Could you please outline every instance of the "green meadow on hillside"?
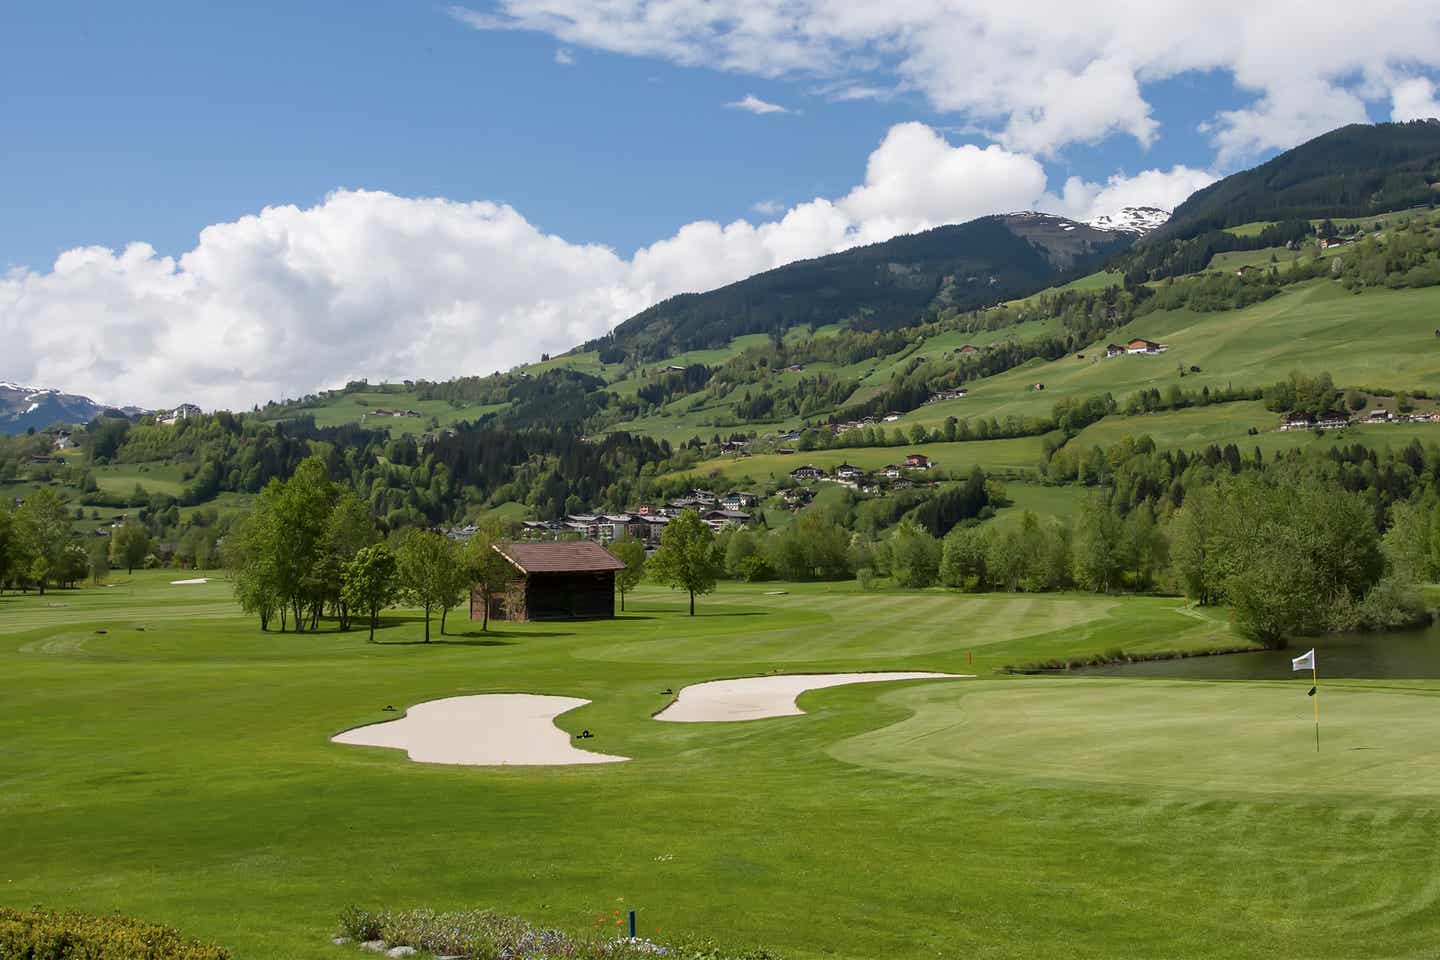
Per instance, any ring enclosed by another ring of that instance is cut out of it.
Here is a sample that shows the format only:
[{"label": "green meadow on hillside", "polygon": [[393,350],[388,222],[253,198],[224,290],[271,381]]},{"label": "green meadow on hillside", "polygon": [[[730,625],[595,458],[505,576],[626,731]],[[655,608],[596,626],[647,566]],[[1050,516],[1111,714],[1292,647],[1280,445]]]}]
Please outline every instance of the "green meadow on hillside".
[{"label": "green meadow on hillside", "polygon": [[[901,419],[900,424],[942,425],[946,417],[1044,416],[1061,397],[1080,399],[1109,391],[1119,402],[1135,391],[1178,384],[1187,390],[1222,389],[1230,385],[1264,387],[1285,378],[1293,370],[1314,374],[1329,371],[1338,385],[1418,390],[1440,377],[1440,339],[1433,335],[1440,318],[1440,288],[1395,291],[1373,290],[1356,296],[1323,279],[1288,288],[1274,298],[1242,310],[1207,313],[1169,311],[1150,314],[1105,338],[1116,343],[1138,336],[1166,344],[1169,350],[1157,356],[1123,356],[1107,360],[1096,348],[1052,362],[1034,362],[973,384],[967,398],[927,405]],[[1199,366],[1200,372],[1179,376],[1181,367]],[[1045,384],[1043,392],[1030,389],[1037,382]]]},{"label": "green meadow on hillside", "polygon": [[[1424,955],[1440,930],[1429,889],[1440,775],[1435,682],[1326,681],[1326,752],[1315,758],[1305,679],[1289,683],[1004,676],[999,666],[1115,650],[1209,649],[1237,644],[1222,615],[1166,598],[860,591],[850,584],[722,585],[689,619],[677,594],[643,587],[614,622],[506,624],[484,635],[456,615],[450,636],[425,646],[413,612],[391,613],[373,646],[360,633],[266,634],[235,611],[226,582],[175,586],[158,570],[103,587],[0,598],[0,671],[10,681],[0,732],[0,818],[6,825],[0,903],[134,913],[232,947],[239,959],[350,957],[327,940],[344,905],[513,910],[534,922],[583,932],[614,909],[638,909],[642,934],[708,934],[729,945],[761,944],[784,958],[1103,956],[1225,957],[1326,956],[1362,937],[1366,955]],[[436,698],[488,692],[555,693],[593,701],[557,719],[566,732],[594,731],[580,746],[633,759],[599,766],[467,767],[414,763],[397,750],[331,744],[333,734]],[[934,669],[978,678],[850,686],[803,694],[804,715],[739,723],[660,724],[649,718],[686,684],[769,672]]]}]

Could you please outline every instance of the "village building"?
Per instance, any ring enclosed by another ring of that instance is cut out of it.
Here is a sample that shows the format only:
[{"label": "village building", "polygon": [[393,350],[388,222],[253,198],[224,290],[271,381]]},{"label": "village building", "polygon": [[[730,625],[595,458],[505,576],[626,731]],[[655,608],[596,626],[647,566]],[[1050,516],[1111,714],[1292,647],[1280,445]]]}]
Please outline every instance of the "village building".
[{"label": "village building", "polygon": [[1106,358],[1114,358],[1125,354],[1126,350],[1124,346],[1112,343],[1107,345],[1105,354]]},{"label": "village building", "polygon": [[957,349],[955,352],[960,355],[964,355],[973,354],[979,352],[979,348],[972,344],[966,343]]},{"label": "village building", "polygon": [[788,506],[796,507],[810,502],[814,496],[814,491],[805,487],[796,487],[782,490],[780,495],[784,503]]},{"label": "village building", "polygon": [[743,526],[749,523],[751,517],[749,513],[742,511],[722,510],[709,510],[702,515],[702,519],[717,532],[726,527],[734,527]]},{"label": "village building", "polygon": [[1382,408],[1371,411],[1366,418],[1370,422],[1387,422],[1394,418],[1387,409]]},{"label": "village building", "polygon": [[736,491],[726,494],[720,501],[723,508],[729,510],[742,510],[755,506],[758,501],[758,497],[752,493]]},{"label": "village building", "polygon": [[905,464],[906,469],[919,470],[930,470],[933,464],[926,455],[916,453],[906,455]]},{"label": "village building", "polygon": [[1157,354],[1164,351],[1165,347],[1161,344],[1141,338],[1137,338],[1129,341],[1125,347],[1127,353],[1133,355],[1150,355]]},{"label": "village building", "polygon": [[[597,543],[586,541],[552,543],[499,543],[493,547],[510,565],[513,577],[502,592],[491,598],[489,615],[491,619],[518,622],[553,620],[614,618],[615,573],[626,565]],[[471,620],[483,620],[485,598],[478,589],[472,589],[470,611]]]},{"label": "village building", "polygon": [[795,469],[790,472],[791,479],[799,483],[814,482],[824,478],[823,471],[811,465],[804,465]]},{"label": "village building", "polygon": [[835,468],[835,477],[841,480],[857,480],[864,475],[864,471],[859,467],[846,463],[842,463]]},{"label": "village building", "polygon": [[157,416],[157,423],[161,425],[172,425],[182,420],[201,415],[203,411],[196,404],[184,403],[170,411],[167,411]]}]

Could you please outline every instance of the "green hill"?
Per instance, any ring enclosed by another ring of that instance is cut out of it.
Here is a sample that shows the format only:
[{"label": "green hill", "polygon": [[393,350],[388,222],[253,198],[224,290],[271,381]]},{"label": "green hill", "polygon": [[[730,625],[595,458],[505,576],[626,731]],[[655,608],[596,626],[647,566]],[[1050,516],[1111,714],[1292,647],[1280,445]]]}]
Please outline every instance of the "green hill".
[{"label": "green hill", "polygon": [[620,324],[611,335],[584,345],[608,362],[629,358],[652,362],[689,350],[721,347],[736,337],[751,334],[779,334],[791,328],[845,322],[857,329],[883,329],[907,325],[951,311],[965,311],[1034,292],[1060,279],[1084,273],[1133,242],[1134,234],[1104,231],[1041,213],[986,217],[780,267],[706,293],[690,293],[673,297]]}]

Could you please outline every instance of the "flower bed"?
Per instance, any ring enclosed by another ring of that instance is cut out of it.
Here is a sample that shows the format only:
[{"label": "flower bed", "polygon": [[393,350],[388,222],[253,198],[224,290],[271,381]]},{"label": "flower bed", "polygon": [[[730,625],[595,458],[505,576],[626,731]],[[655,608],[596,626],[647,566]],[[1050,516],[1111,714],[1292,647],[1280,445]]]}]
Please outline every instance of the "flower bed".
[{"label": "flower bed", "polygon": [[577,937],[559,930],[535,927],[523,919],[486,910],[441,913],[429,910],[371,911],[350,906],[340,915],[339,936],[361,944],[384,944],[384,948],[410,947],[439,956],[464,958],[468,960],[529,960],[536,957],[551,960],[633,960],[666,957],[676,960],[779,960],[764,950],[728,951],[709,943],[664,944],[642,939],[609,939],[602,937]]}]

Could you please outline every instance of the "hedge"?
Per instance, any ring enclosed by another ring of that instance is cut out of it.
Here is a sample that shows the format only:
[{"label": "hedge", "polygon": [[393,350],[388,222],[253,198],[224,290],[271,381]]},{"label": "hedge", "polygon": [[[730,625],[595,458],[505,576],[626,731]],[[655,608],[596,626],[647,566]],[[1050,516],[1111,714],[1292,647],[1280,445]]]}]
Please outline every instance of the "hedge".
[{"label": "hedge", "polygon": [[0,907],[0,958],[7,960],[232,960],[229,950],[190,939],[172,928],[120,915],[96,916],[73,912],[21,911]]}]

